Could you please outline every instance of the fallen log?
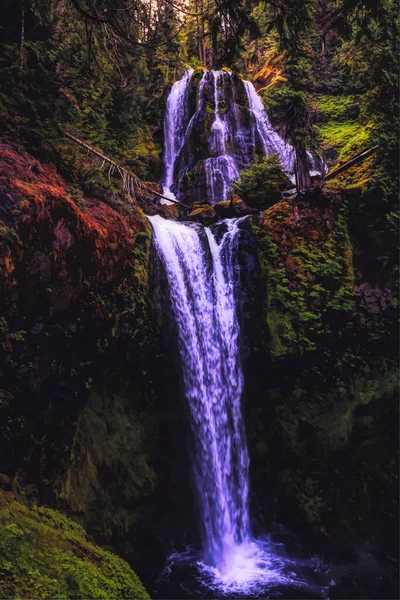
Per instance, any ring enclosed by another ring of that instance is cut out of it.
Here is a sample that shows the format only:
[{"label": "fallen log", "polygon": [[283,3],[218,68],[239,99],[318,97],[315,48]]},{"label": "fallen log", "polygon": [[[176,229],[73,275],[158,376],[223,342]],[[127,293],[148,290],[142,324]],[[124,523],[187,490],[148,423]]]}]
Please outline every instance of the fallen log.
[{"label": "fallen log", "polygon": [[360,153],[348,161],[344,164],[332,171],[325,176],[324,181],[331,179],[342,172],[346,170],[355,164],[356,164],[374,152],[378,147],[376,144],[375,146],[371,148]]},{"label": "fallen log", "polygon": [[98,150],[60,127],[62,133],[72,140],[100,158],[109,164],[112,171],[115,169],[120,173],[124,186],[124,191],[129,195],[134,197],[137,192],[142,192],[144,191],[159,198],[164,199],[170,202],[178,204],[188,209],[188,206],[176,200],[167,197],[154,190],[145,184],[131,171],[120,165],[110,158]]}]

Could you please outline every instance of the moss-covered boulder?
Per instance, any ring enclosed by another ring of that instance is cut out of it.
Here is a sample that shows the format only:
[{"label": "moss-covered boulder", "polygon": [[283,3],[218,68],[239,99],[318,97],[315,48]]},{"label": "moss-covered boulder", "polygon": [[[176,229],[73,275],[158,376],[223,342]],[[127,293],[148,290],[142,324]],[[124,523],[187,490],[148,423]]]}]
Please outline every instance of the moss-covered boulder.
[{"label": "moss-covered boulder", "polygon": [[207,226],[212,224],[218,221],[218,216],[213,206],[206,201],[200,201],[194,203],[192,209],[187,218],[190,221],[195,221]]},{"label": "moss-covered boulder", "polygon": [[214,209],[218,216],[222,218],[241,217],[248,215],[257,213],[257,209],[251,208],[236,194],[233,192],[231,200],[226,200],[214,205]]},{"label": "moss-covered boulder", "polygon": [[52,598],[94,598],[146,599],[150,597],[138,577],[124,560],[89,541],[83,528],[60,512],[46,508],[29,508],[20,502],[10,493],[0,492],[0,522],[1,526],[0,547],[0,598],[35,598],[39,599]]}]

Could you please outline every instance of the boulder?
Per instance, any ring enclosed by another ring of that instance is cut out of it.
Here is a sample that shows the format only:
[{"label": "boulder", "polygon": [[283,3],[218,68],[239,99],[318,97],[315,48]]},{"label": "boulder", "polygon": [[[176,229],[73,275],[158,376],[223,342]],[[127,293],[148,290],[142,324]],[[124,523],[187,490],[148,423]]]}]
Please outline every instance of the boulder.
[{"label": "boulder", "polygon": [[187,217],[189,221],[195,221],[207,226],[217,222],[219,217],[213,207],[208,202],[203,200],[194,203],[191,211]]},{"label": "boulder", "polygon": [[173,220],[177,221],[182,220],[186,213],[187,209],[179,204],[176,203],[168,205],[162,205],[158,208],[157,213],[164,218],[169,220]]},{"label": "boulder", "polygon": [[257,214],[257,209],[249,207],[238,195],[234,193],[231,200],[222,201],[214,206],[215,211],[219,217],[224,218],[240,217],[252,214]]}]

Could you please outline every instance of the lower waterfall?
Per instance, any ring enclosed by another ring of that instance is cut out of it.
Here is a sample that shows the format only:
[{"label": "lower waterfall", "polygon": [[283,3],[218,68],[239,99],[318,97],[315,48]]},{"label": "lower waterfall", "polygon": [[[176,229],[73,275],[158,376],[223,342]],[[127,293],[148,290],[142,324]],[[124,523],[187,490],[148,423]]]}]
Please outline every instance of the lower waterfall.
[{"label": "lower waterfall", "polygon": [[243,377],[239,351],[239,329],[235,301],[235,280],[238,269],[236,249],[240,219],[223,222],[219,227],[225,229],[219,244],[210,229],[167,221],[158,216],[150,218],[155,234],[155,243],[166,270],[169,286],[170,301],[177,329],[185,395],[188,402],[194,441],[194,472],[201,514],[202,536],[206,561],[216,566],[228,566],[232,548],[249,538],[248,477],[249,461],[240,404],[243,387]]},{"label": "lower waterfall", "polygon": [[253,594],[266,586],[303,586],[305,582],[288,569],[285,559],[274,551],[268,539],[262,541],[251,538],[249,511],[249,459],[241,407],[244,383],[240,347],[241,338],[236,295],[239,284],[240,271],[238,253],[242,225],[246,217],[222,221],[211,229],[198,224],[180,223],[154,216],[149,218],[153,229],[156,254],[165,271],[168,288],[170,310],[176,327],[185,400],[188,404],[194,448],[192,466],[198,503],[199,523],[203,548],[201,556],[196,561],[198,571],[211,588],[225,595]]}]

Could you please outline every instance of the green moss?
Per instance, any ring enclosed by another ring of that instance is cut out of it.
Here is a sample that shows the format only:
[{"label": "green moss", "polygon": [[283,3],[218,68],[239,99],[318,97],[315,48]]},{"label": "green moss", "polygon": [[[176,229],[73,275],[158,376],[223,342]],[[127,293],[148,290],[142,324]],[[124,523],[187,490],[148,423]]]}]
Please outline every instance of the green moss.
[{"label": "green moss", "polygon": [[360,98],[352,95],[344,96],[317,95],[314,99],[313,105],[321,115],[323,121],[327,121],[331,120],[338,121],[348,121],[351,117],[356,118],[359,112]]},{"label": "green moss", "polygon": [[2,530],[0,541],[0,598],[35,598],[39,599],[52,598],[149,598],[137,575],[132,571],[127,563],[115,555],[87,541],[84,529],[57,511],[45,508],[36,508],[30,509],[16,501],[11,494],[0,493],[0,519]]},{"label": "green moss", "polygon": [[[370,519],[375,522],[376,510],[383,517],[396,519],[392,502],[397,490],[396,448],[398,373],[396,361],[388,362],[376,357],[374,365],[362,361],[363,349],[357,349],[358,359],[354,355],[354,349],[345,352],[338,361],[334,359],[334,351],[321,346],[297,370],[294,364],[281,363],[279,381],[269,378],[270,386],[265,402],[254,411],[248,424],[253,467],[256,479],[255,486],[263,492],[268,481],[279,499],[278,518],[284,519],[297,529],[304,530],[306,536],[333,537],[361,535],[371,540],[382,535],[381,522],[371,528]],[[325,368],[318,369],[319,358],[328,352]],[[331,346],[335,347],[335,334],[331,339]],[[346,363],[342,370],[340,362]],[[277,361],[275,368],[280,369]]]},{"label": "green moss", "polygon": [[[332,169],[347,161],[373,143],[371,139],[373,128],[373,123],[360,116],[360,107],[363,101],[359,96],[339,96],[317,95],[312,99],[312,103],[318,116],[316,130],[320,145],[328,160],[328,164]],[[359,164],[340,175],[337,179],[331,180],[327,183],[328,189],[359,188],[365,188],[372,174],[372,167],[371,158]]]},{"label": "green moss", "polygon": [[205,68],[203,67],[197,67],[193,73],[191,78],[190,80],[189,89],[189,93],[191,94],[195,94],[197,90],[197,87],[202,77],[205,70]]},{"label": "green moss", "polygon": [[104,536],[111,537],[112,531],[118,531],[122,536],[135,521],[138,515],[133,508],[139,499],[150,494],[156,484],[156,475],[150,463],[147,451],[148,442],[156,435],[151,417],[134,409],[128,400],[129,392],[123,397],[93,390],[86,405],[79,416],[67,474],[63,486],[61,496],[78,516],[89,515],[91,529]]},{"label": "green moss", "polygon": [[352,264],[352,250],[346,227],[347,211],[346,205],[342,205],[337,216],[334,231],[327,233],[318,243],[298,231],[291,248],[285,250],[286,254],[282,264],[281,247],[273,236],[285,231],[285,227],[293,225],[292,221],[287,221],[292,209],[287,213],[286,208],[281,211],[279,204],[264,213],[266,227],[260,227],[255,217],[251,220],[253,230],[256,236],[258,253],[265,283],[266,302],[265,306],[266,320],[269,333],[268,346],[271,356],[278,357],[288,354],[316,349],[319,334],[323,331],[327,313],[336,312],[350,313],[354,304],[354,274]]},{"label": "green moss", "polygon": [[0,228],[0,244],[9,244],[11,245],[20,243],[20,240],[16,232],[11,228],[1,223]]},{"label": "green moss", "polygon": [[349,121],[339,123],[335,122],[325,123],[319,126],[319,131],[321,138],[323,150],[331,148],[336,150],[338,154],[338,158],[339,162],[344,162],[368,146],[370,140],[371,124],[364,124]]}]

